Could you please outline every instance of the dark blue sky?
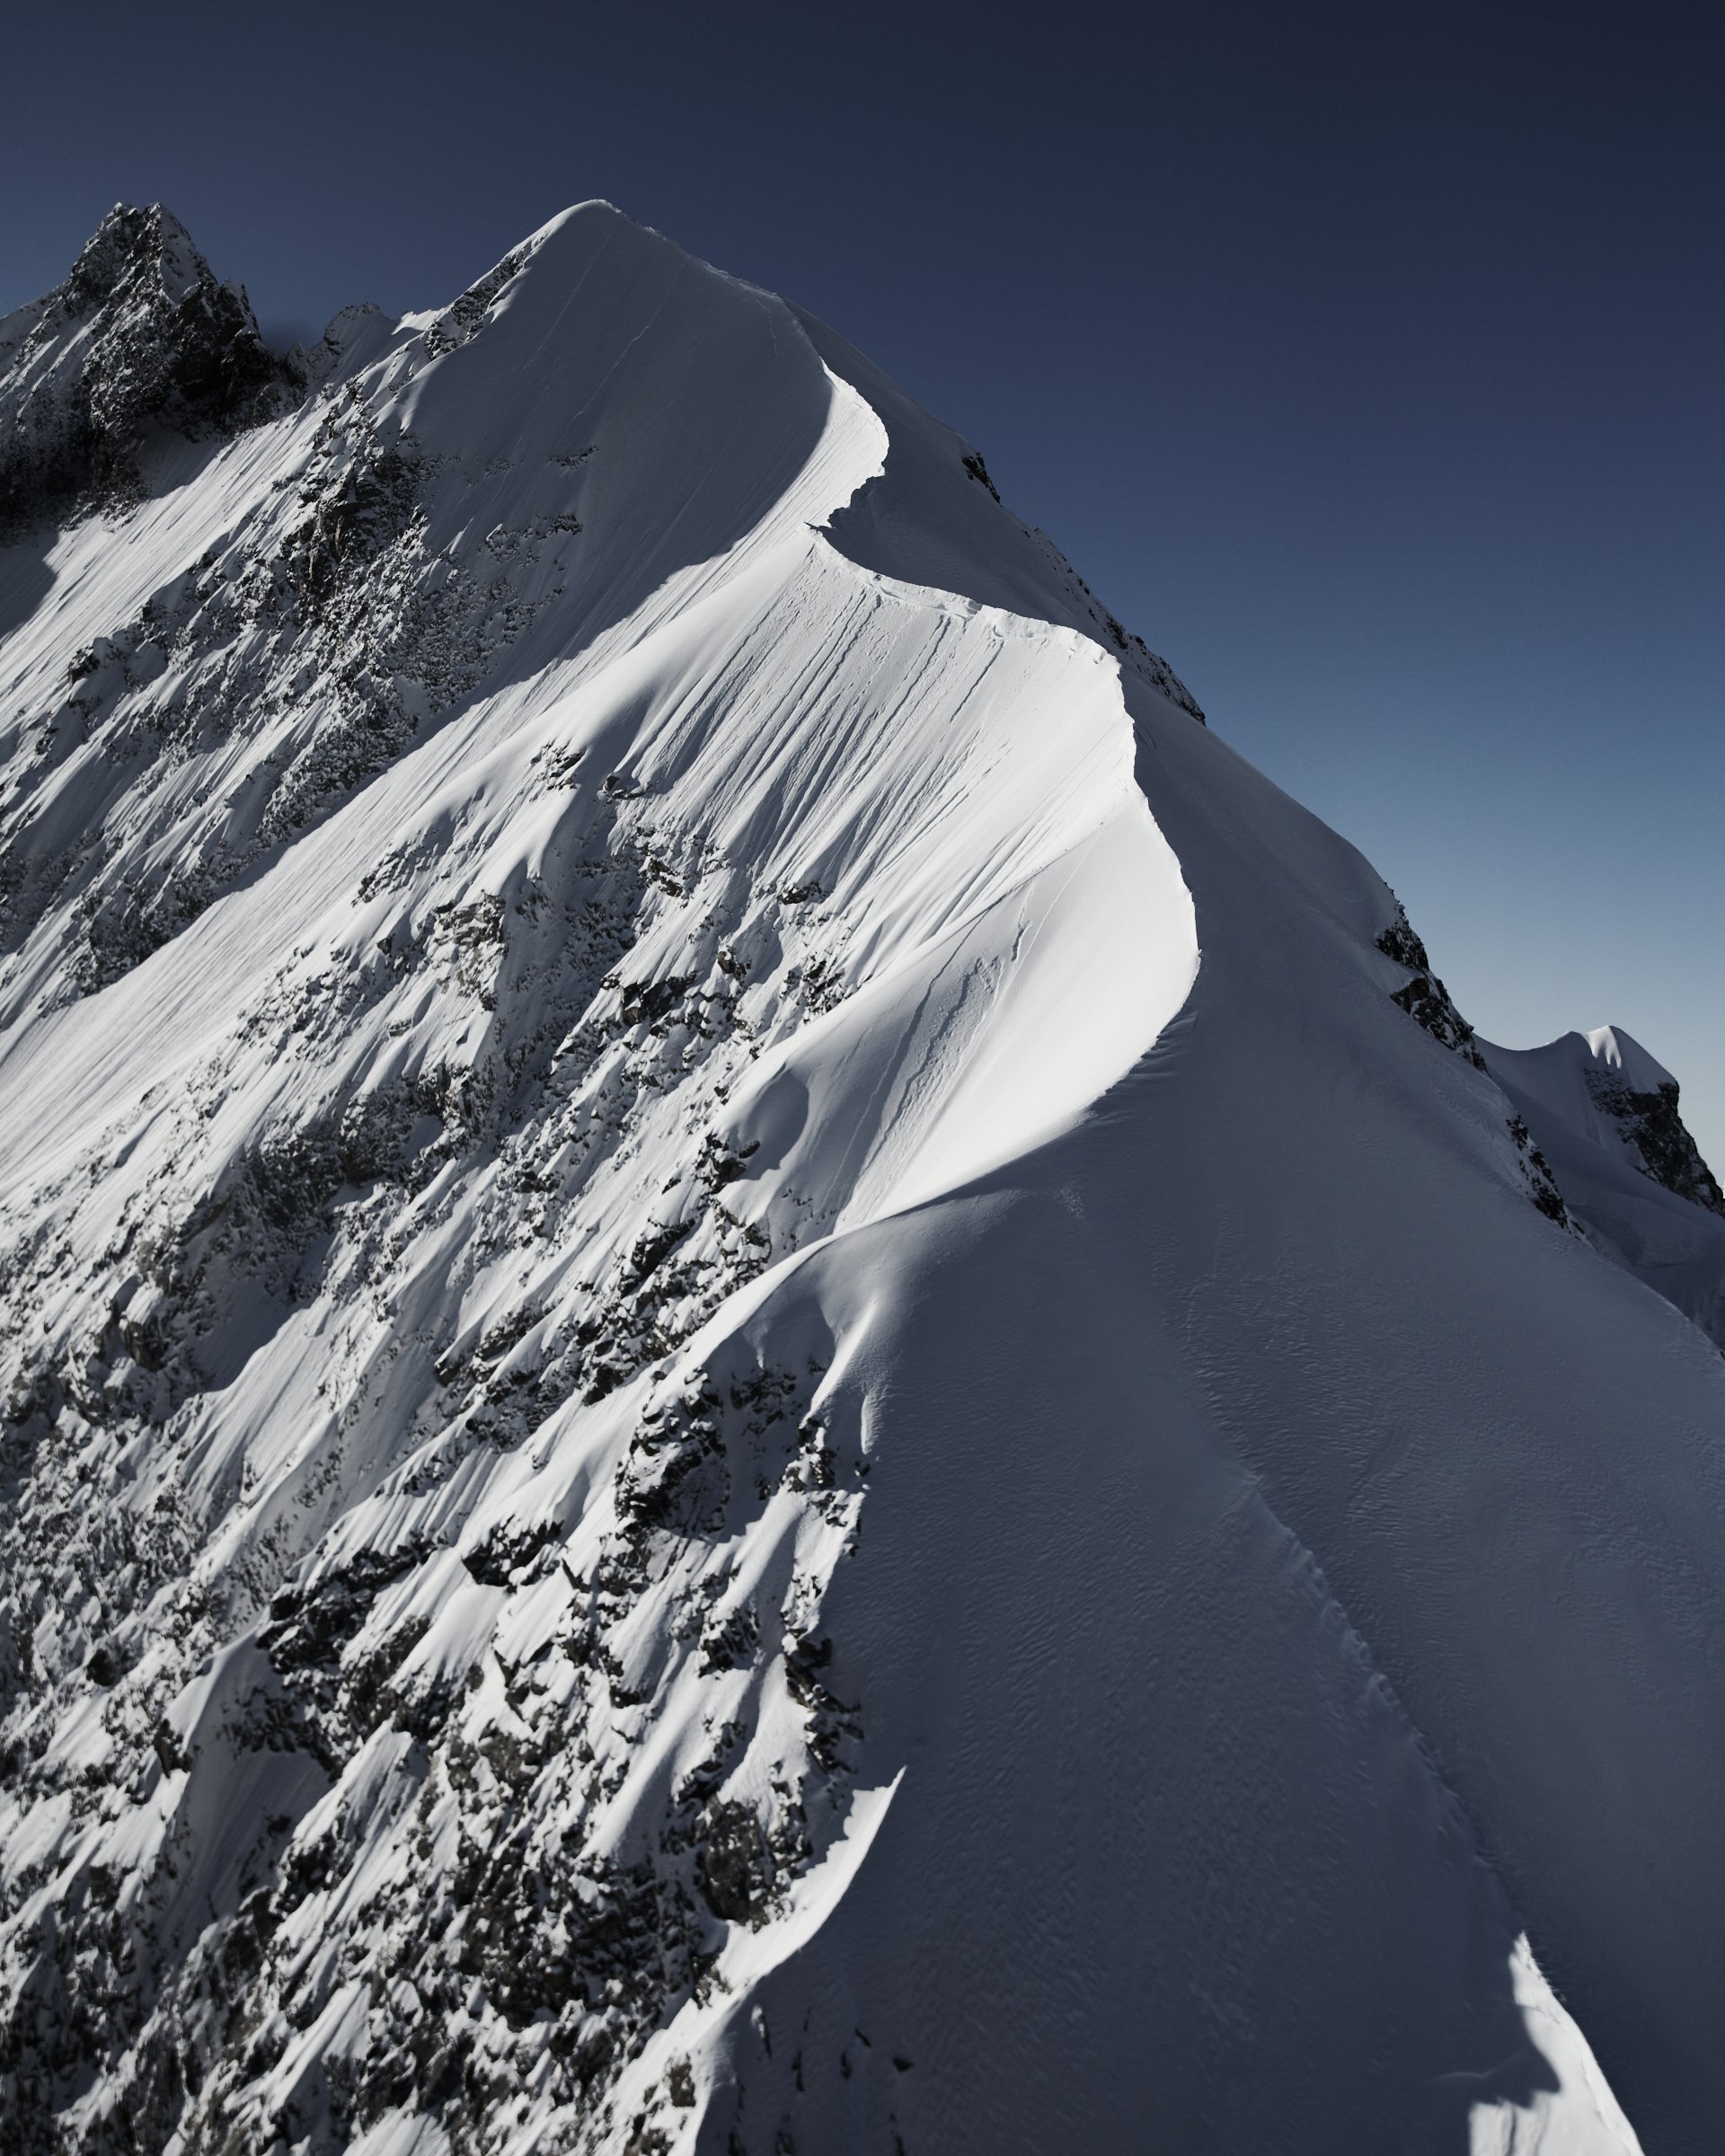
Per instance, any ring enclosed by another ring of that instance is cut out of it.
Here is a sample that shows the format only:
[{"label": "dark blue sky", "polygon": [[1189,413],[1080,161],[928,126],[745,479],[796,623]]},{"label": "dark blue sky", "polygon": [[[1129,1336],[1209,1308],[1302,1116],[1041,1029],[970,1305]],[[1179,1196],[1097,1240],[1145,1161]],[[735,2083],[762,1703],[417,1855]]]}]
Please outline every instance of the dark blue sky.
[{"label": "dark blue sky", "polygon": [[1462,1006],[1486,1034],[1519,1047],[1571,1026],[1619,1022],[1677,1071],[1703,1145],[1725,1170],[1725,748],[1721,524],[1725,30],[1717,8],[1647,5],[1190,5],[1120,9],[492,6],[71,7],[13,22],[0,171],[0,306],[53,284],[114,199],[164,199],[277,333],[303,333],[358,296],[397,309],[444,301],[556,208],[599,193],[706,257],[813,307],[982,446],[1009,502],[1055,535],[1094,588],[1181,671],[1223,734],[1364,848],[1402,895]]}]

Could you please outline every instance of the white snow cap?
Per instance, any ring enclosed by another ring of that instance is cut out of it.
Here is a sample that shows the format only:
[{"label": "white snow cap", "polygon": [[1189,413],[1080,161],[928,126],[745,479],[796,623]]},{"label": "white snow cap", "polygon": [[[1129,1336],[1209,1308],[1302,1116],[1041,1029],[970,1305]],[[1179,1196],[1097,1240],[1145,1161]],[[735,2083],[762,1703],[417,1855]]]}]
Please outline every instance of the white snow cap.
[{"label": "white snow cap", "polygon": [[1583,1039],[1595,1061],[1618,1073],[1631,1091],[1651,1092],[1676,1082],[1671,1074],[1623,1029],[1606,1025],[1594,1029],[1579,1037]]}]

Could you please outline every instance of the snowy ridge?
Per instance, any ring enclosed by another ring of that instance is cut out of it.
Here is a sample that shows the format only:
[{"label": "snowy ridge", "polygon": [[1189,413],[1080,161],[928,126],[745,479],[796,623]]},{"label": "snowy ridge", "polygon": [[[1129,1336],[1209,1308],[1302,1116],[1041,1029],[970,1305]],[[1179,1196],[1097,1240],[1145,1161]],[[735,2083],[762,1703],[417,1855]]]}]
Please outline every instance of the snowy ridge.
[{"label": "snowy ridge", "polygon": [[1544,1163],[1376,874],[1207,732],[1182,686],[998,500],[980,458],[808,318],[592,204],[546,225],[449,308],[394,323],[352,310],[295,367],[299,401],[142,443],[136,500],[43,526],[0,557],[4,1163],[0,2150],[694,2152],[1138,2149],[1150,2121],[1181,2149],[1700,2150],[1715,2105],[1719,1578],[1721,1362],[1699,1332],[1572,1230]]},{"label": "snowy ridge", "polygon": [[[68,1877],[125,1879],[115,1918],[147,1940],[116,2072],[93,2054],[60,2126],[102,2143],[127,2113],[182,2134],[187,2040],[210,2061],[193,2116],[347,2132],[383,2067],[368,2010],[327,1966],[356,1888],[319,1851],[385,1878],[408,1966],[446,1929],[470,1842],[490,1894],[518,1885],[522,1852],[495,1851],[504,1816],[556,1853],[550,1907],[470,1922],[456,1965],[436,1946],[422,2001],[489,1975],[501,2040],[544,2056],[546,2005],[562,2005],[574,2048],[545,2104],[605,2141],[615,2071],[677,1994],[724,1982],[723,1922],[806,1922],[801,1887],[855,1841],[842,1711],[796,1659],[860,1503],[861,1432],[827,1441],[822,1329],[777,1360],[723,1326],[706,1353],[665,1359],[750,1279],[827,1232],[928,1198],[1066,1124],[1141,1052],[1185,994],[1195,960],[1189,900],[1137,790],[1116,670],[1084,638],[853,566],[811,528],[880,469],[887,437],[871,408],[826,371],[781,307],[597,208],[548,225],[445,314],[407,324],[303,412],[248,432],[134,513],[124,540],[84,523],[50,552],[57,605],[12,640],[11,691],[21,717],[71,650],[73,691],[13,816],[25,913],[5,1047],[12,1298],[43,1321],[12,1357],[17,1425],[55,1431],[31,1458],[17,1578],[83,1572],[92,1597],[48,1595],[33,1635],[14,1628],[14,1727],[49,1740],[26,1778],[18,2092],[26,2136],[65,2100],[36,2062],[30,1957]],[[287,2023],[239,2053],[214,1966],[261,1889]],[[162,1878],[188,1864],[217,1920],[194,1941]],[[108,1821],[77,1826],[53,1794],[96,1777],[113,1791]],[[527,1761],[499,1781],[460,1764],[500,1726]],[[624,1939],[589,1968],[570,1926],[587,1899]],[[56,1517],[51,1491],[111,1480],[114,1510]],[[699,1456],[743,1446],[750,1496]],[[456,1763],[437,1814],[425,1745]],[[465,2046],[438,2071],[468,2104]]]},{"label": "snowy ridge", "polygon": [[1517,1052],[1486,1045],[1490,1069],[1523,1116],[1595,1246],[1685,1313],[1725,1350],[1725,1194],[1698,1152],[1678,1112],[1677,1081],[1623,1029],[1603,1027],[1584,1034],[1572,1032],[1540,1048]]}]

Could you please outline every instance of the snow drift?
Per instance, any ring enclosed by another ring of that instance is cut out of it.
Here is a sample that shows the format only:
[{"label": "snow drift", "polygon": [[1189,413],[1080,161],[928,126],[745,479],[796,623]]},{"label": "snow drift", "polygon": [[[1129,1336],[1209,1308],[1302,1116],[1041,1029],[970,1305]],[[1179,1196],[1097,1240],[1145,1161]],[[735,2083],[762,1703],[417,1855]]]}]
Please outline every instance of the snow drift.
[{"label": "snow drift", "polygon": [[61,291],[0,324],[7,533],[0,570],[4,1445],[0,2149],[169,2152],[1276,2150],[1704,2150],[1720,2108],[1722,1487],[1715,1200],[1661,1072],[1622,1044],[1622,1108],[1574,1083],[1567,1044],[1518,1057],[1475,1044],[1389,891],[1362,859],[1233,755],[1176,678],[998,499],[982,459],[813,321],[594,203],[558,217],[439,314],[347,313],[315,349],[278,359],[164,212],[115,212]]}]

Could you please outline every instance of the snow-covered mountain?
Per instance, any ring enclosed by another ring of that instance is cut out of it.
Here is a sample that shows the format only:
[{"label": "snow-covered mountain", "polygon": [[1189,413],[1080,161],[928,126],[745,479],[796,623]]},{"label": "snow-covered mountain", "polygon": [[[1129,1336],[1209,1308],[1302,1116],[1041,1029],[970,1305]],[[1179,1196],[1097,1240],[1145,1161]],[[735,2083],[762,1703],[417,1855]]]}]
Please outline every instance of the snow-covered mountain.
[{"label": "snow-covered mountain", "polygon": [[1673,1082],[1620,1033],[1517,1055],[1476,1043],[1388,889],[1363,859],[1234,755],[1175,677],[999,499],[982,460],[819,323],[594,203],[556,218],[440,314],[346,313],[316,349],[278,358],[165,212],[116,210],[58,291],[0,324],[0,1100],[4,1110],[0,1618],[0,2151],[439,2155],[454,2151],[949,2156],[951,2152],[1703,2152],[1723,2111],[1725,1414],[1719,1192],[1682,1130]]},{"label": "snow-covered mountain", "polygon": [[1725,1197],[1681,1120],[1678,1082],[1622,1029],[1602,1027],[1585,1034],[1571,1032],[1539,1049],[1513,1051],[1482,1043],[1489,1067],[1553,1168],[1572,1215],[1598,1249],[1652,1286],[1725,1348]]}]

